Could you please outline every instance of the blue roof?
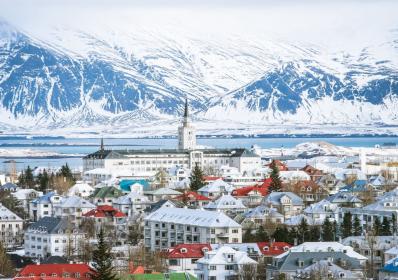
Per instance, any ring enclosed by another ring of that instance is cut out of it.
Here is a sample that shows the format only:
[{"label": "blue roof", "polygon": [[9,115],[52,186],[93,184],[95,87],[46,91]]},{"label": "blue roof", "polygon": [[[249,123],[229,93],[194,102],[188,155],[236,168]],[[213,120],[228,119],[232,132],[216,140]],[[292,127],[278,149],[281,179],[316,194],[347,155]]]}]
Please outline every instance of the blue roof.
[{"label": "blue roof", "polygon": [[50,192],[32,201],[34,203],[50,203],[50,201],[51,203],[50,198],[53,196],[57,194],[54,192]]},{"label": "blue roof", "polygon": [[149,182],[147,180],[143,179],[124,179],[126,180],[121,180],[119,184],[121,190],[127,192],[131,191],[130,187],[135,184],[137,183],[143,186],[143,190],[149,190],[150,188]]},{"label": "blue roof", "polygon": [[346,186],[340,189],[340,191],[357,192],[361,192],[369,190],[366,187],[368,182],[366,181],[368,180],[355,180],[354,182],[349,185]]},{"label": "blue roof", "polygon": [[398,258],[395,258],[387,262],[385,266],[384,266],[382,270],[384,271],[393,272],[398,272]]}]

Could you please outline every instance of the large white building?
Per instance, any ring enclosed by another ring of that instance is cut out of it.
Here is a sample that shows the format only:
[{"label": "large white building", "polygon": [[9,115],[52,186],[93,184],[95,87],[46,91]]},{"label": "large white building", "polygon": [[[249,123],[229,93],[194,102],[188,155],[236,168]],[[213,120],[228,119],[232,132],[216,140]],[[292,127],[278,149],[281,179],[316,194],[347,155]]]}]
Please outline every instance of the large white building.
[{"label": "large white building", "polygon": [[35,223],[29,226],[25,232],[24,241],[25,255],[35,258],[45,258],[49,256],[67,256],[73,254],[78,254],[75,249],[80,247],[80,242],[84,239],[84,234],[70,223],[67,218],[44,217]]},{"label": "large white building", "polygon": [[253,152],[243,148],[231,149],[200,149],[196,147],[196,137],[195,128],[190,124],[188,113],[188,106],[186,103],[184,116],[182,124],[178,129],[178,141],[179,139],[178,149],[161,149],[139,150],[106,150],[102,144],[98,151],[88,155],[83,158],[83,172],[98,169],[116,173],[124,170],[131,175],[138,174],[145,172],[155,172],[162,169],[169,169],[178,166],[184,168],[191,169],[197,164],[204,169],[209,169],[218,170],[225,166],[235,167],[241,172],[257,169],[261,167],[261,158]]},{"label": "large white building", "polygon": [[18,245],[21,243],[23,234],[23,220],[14,213],[0,203],[0,242],[6,247],[10,247]]},{"label": "large white building", "polygon": [[145,223],[144,232],[145,246],[153,251],[158,250],[167,249],[175,246],[179,244],[206,243],[240,243],[242,240],[242,230],[241,225],[222,213],[197,209],[185,209],[177,208],[163,207],[150,214],[144,219]]}]

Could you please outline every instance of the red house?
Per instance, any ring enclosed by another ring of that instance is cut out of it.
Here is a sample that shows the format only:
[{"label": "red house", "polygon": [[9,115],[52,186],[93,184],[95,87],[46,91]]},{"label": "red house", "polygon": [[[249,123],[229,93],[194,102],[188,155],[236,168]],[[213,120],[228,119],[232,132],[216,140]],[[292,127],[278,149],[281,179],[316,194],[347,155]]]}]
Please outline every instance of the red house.
[{"label": "red house", "polygon": [[232,192],[232,196],[241,199],[243,203],[247,206],[252,207],[257,206],[262,203],[261,202],[264,196],[268,195],[268,189],[271,183],[271,178],[266,178],[268,179],[265,179],[257,185],[240,188],[236,189]]},{"label": "red house", "polygon": [[174,200],[177,200],[182,202],[190,206],[195,207],[200,207],[204,206],[208,204],[210,200],[208,197],[204,196],[192,191],[188,191],[174,198]]}]

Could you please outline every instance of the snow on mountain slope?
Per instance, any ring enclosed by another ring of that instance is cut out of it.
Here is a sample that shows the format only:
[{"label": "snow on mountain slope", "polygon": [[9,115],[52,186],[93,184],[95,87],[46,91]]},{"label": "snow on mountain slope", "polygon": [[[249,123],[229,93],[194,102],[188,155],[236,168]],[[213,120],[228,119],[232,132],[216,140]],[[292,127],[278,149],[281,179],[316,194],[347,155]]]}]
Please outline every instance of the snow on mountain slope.
[{"label": "snow on mountain slope", "polygon": [[53,31],[50,38],[37,38],[21,32],[6,23],[0,22],[0,130],[34,131],[38,129],[52,131],[58,129],[80,131],[87,129],[94,131],[112,130],[116,133],[123,133],[128,130],[147,131],[154,130],[150,134],[172,133],[176,125],[176,118],[181,112],[186,95],[194,111],[200,130],[205,133],[219,131],[235,133],[244,132],[267,133],[269,129],[260,129],[267,125],[278,124],[286,127],[311,125],[336,124],[357,127],[373,127],[397,124],[398,89],[397,50],[394,41],[363,49],[359,54],[331,53],[319,46],[304,44],[291,44],[286,41],[225,35],[218,37],[207,36],[195,37],[189,33],[165,29],[161,32],[137,27],[131,31],[104,30],[100,34],[59,27]]}]

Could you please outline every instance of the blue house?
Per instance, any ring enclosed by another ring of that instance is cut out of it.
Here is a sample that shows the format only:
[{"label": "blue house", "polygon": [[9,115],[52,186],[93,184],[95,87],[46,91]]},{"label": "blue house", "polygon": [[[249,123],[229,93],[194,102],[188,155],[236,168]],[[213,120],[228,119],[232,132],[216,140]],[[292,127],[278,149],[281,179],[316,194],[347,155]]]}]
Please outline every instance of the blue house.
[{"label": "blue house", "polygon": [[131,192],[131,186],[135,184],[139,184],[143,186],[143,191],[147,191],[150,190],[150,186],[148,181],[145,179],[123,179],[125,180],[121,180],[119,184],[120,189],[124,192]]}]

